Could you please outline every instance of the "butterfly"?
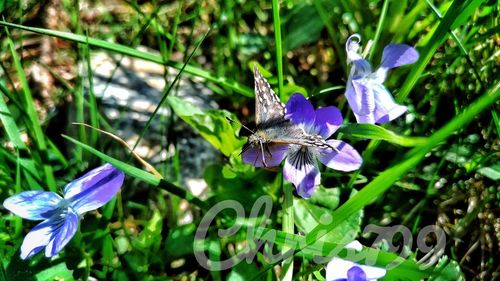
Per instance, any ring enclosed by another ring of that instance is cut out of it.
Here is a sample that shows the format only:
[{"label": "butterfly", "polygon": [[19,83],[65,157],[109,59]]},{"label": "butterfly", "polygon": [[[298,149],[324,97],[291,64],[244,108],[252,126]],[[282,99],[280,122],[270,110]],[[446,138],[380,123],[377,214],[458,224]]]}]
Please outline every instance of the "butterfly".
[{"label": "butterfly", "polygon": [[267,167],[266,161],[272,158],[270,147],[278,145],[291,145],[310,146],[326,148],[331,148],[337,151],[337,149],[329,144],[319,135],[314,135],[306,133],[302,127],[291,122],[286,116],[286,110],[285,106],[279,99],[267,81],[262,75],[256,66],[254,66],[255,94],[255,122],[256,128],[249,137],[247,143],[243,148],[242,153],[253,147],[259,147],[259,154],[255,159],[255,163],[260,156],[264,166]]}]

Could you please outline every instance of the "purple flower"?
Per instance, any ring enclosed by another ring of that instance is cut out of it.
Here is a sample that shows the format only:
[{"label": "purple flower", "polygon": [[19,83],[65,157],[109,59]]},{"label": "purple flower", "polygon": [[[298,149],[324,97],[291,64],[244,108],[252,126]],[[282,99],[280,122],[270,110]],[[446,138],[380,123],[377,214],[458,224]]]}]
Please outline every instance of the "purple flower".
[{"label": "purple flower", "polygon": [[[359,281],[376,280],[385,276],[386,272],[385,268],[373,267],[375,266],[360,265],[351,261],[346,260],[339,258],[335,257],[326,265],[326,281]],[[346,248],[361,251],[363,246],[356,240],[346,245]]]},{"label": "purple flower", "polygon": [[413,47],[403,44],[392,44],[385,47],[383,52],[381,64],[377,70],[373,73],[370,63],[362,58],[358,52],[361,38],[357,33],[349,37],[346,43],[347,58],[348,64],[352,63],[351,71],[347,83],[346,98],[355,116],[358,123],[376,123],[380,124],[388,122],[402,115],[408,107],[397,104],[390,93],[383,84],[386,78],[388,70],[403,65],[414,63],[418,58],[418,52]]},{"label": "purple flower", "polygon": [[44,220],[28,233],[24,239],[21,248],[21,258],[26,260],[45,248],[45,257],[52,257],[64,248],[77,231],[80,218],[84,213],[98,208],[110,201],[119,190],[124,180],[124,173],[109,164],[105,164],[90,171],[83,176],[67,184],[64,190],[64,198],[53,192],[39,191],[25,191],[7,198],[3,203],[4,207],[13,213],[25,219],[32,220]]},{"label": "purple flower", "polygon": [[[285,179],[291,182],[295,185],[298,194],[302,197],[307,199],[311,197],[315,186],[320,185],[320,172],[318,166],[318,160],[327,166],[333,169],[343,171],[352,171],[359,168],[362,162],[362,158],[359,154],[353,147],[342,141],[336,140],[325,140],[336,131],[343,121],[340,111],[335,107],[332,106],[320,108],[314,111],[313,105],[300,94],[293,94],[286,105],[286,119],[288,119],[295,125],[299,126],[306,134],[313,135],[318,135],[319,139],[324,139],[330,147],[322,146],[272,143],[267,147],[266,160],[266,164],[270,167],[279,165],[286,158],[283,171]],[[249,163],[259,167],[263,165],[260,155],[261,151],[258,147],[247,149],[242,156],[245,163]]]}]

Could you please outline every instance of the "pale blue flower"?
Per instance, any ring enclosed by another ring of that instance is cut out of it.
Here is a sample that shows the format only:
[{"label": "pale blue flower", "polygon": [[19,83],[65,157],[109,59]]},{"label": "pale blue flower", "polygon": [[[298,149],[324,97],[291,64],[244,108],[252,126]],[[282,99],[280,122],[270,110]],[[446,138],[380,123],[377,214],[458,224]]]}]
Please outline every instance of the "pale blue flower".
[{"label": "pale blue flower", "polygon": [[111,200],[120,189],[124,180],[124,173],[109,164],[104,164],[66,185],[63,197],[53,192],[39,191],[25,191],[7,198],[3,203],[4,207],[13,213],[25,219],[32,220],[44,220],[28,233],[24,239],[21,248],[21,259],[28,259],[45,248],[45,257],[52,257],[62,250],[75,234],[78,228],[80,217],[86,212],[97,209]]},{"label": "pale blue flower", "polygon": [[358,52],[360,48],[360,42],[361,38],[357,33],[349,37],[346,43],[347,59],[348,64],[351,64],[351,69],[347,84],[347,87],[345,95],[358,123],[375,123],[382,124],[393,120],[406,112],[407,107],[396,103],[391,94],[383,84],[387,76],[388,70],[402,65],[411,64],[418,60],[419,55],[415,48],[404,44],[390,44],[384,48],[381,63],[379,67],[376,71],[372,71],[372,67],[368,61],[362,58]]},{"label": "pale blue flower", "polygon": [[[357,264],[357,263],[339,258],[335,257],[326,265],[326,281],[359,281],[378,280],[386,275],[386,269],[378,267]],[[362,246],[359,242],[355,240],[347,245],[345,248],[360,251],[362,250]]]}]

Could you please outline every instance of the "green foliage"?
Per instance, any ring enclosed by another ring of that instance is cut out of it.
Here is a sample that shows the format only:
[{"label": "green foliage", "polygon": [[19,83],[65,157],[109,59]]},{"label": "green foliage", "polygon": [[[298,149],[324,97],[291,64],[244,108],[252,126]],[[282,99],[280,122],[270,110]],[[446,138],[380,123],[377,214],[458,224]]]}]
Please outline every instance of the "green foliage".
[{"label": "green foliage", "polygon": [[186,102],[179,98],[173,96],[169,96],[167,101],[177,115],[199,133],[211,144],[217,149],[221,151],[225,156],[229,156],[242,147],[244,141],[238,138],[237,134],[239,131],[239,125],[229,121],[227,117],[234,119],[236,118],[228,112],[223,110],[210,110],[205,112],[193,105]]},{"label": "green foliage", "polygon": [[[338,188],[332,189],[326,189],[320,186],[315,192],[310,200],[307,201],[295,198],[294,203],[294,208],[295,222],[298,229],[304,233],[308,233],[318,226],[329,224],[332,220],[332,212],[338,207],[340,200],[340,193]],[[322,237],[321,237],[319,241],[326,241],[332,243],[348,243],[356,239],[359,232],[363,213],[360,209],[358,212],[353,214],[334,229]]]},{"label": "green foliage", "polygon": [[367,139],[382,140],[403,146],[416,146],[421,145],[426,143],[427,139],[422,137],[407,137],[398,135],[392,131],[386,129],[380,126],[375,125],[371,124],[348,124],[341,127],[339,131],[350,137],[355,137],[359,139]]}]

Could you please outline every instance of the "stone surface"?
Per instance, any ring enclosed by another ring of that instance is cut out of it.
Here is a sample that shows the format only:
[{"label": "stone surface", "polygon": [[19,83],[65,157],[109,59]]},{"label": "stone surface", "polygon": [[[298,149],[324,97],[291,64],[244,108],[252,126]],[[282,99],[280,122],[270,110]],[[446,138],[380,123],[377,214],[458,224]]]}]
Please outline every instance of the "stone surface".
[{"label": "stone surface", "polygon": [[[93,74],[94,92],[100,104],[100,109],[116,131],[118,136],[125,140],[129,145],[133,146],[142,130],[161,99],[163,90],[167,87],[164,76],[165,70],[163,66],[151,62],[104,52],[94,52],[91,57],[92,70]],[[181,120],[173,115],[173,133],[179,154],[179,170],[183,185],[196,195],[202,195],[206,190],[207,186],[203,179],[203,172],[207,166],[219,160],[220,154],[213,147]],[[143,139],[137,147],[136,152],[148,162],[156,166],[166,161],[174,155],[174,146],[167,147],[166,124],[172,118],[170,110],[166,107],[159,110]],[[217,108],[218,106],[212,99],[212,92],[202,82],[194,83],[188,75],[183,75],[171,93],[203,109]],[[169,83],[174,80],[177,70],[169,68],[167,76]],[[82,72],[86,73],[86,67],[82,67]],[[85,92],[88,93],[88,84]]]}]

